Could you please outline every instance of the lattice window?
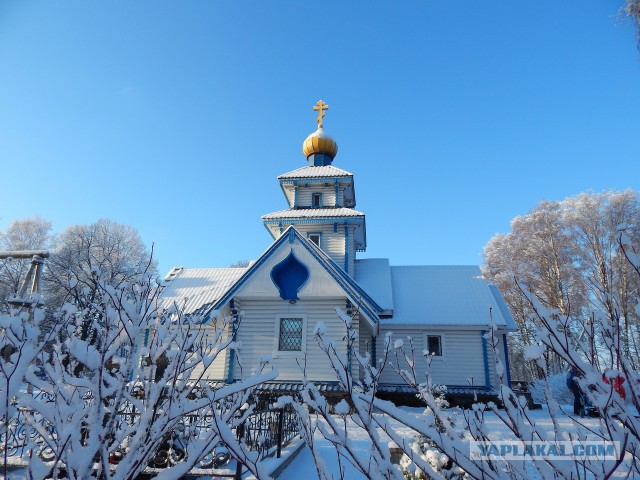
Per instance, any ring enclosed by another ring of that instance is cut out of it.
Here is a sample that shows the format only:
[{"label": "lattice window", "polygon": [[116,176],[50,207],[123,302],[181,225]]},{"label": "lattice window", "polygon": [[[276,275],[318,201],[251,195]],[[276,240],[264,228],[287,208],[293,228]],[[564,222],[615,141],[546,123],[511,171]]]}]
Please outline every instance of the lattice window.
[{"label": "lattice window", "polygon": [[302,318],[280,318],[279,343],[279,351],[302,351],[303,327],[304,322]]}]

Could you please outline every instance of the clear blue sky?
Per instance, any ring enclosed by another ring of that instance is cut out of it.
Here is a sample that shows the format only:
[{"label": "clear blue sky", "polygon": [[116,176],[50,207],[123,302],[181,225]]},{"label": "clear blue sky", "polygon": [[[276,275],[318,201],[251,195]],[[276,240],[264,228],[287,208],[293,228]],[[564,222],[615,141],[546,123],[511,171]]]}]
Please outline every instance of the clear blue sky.
[{"label": "clear blue sky", "polygon": [[368,250],[362,257],[389,257],[393,264],[479,264],[483,245],[497,232],[508,232],[510,219],[529,210],[541,199],[561,199],[588,190],[639,188],[640,132],[640,60],[633,28],[616,17],[623,0],[438,1],[368,2],[320,1],[41,1],[0,1],[0,231],[13,220],[38,215],[53,221],[55,230],[105,217],[137,227],[146,243],[153,242],[163,275],[173,264],[188,267],[226,266],[237,259],[254,259],[272,242],[259,217],[287,206],[275,177],[305,164],[300,144],[316,128],[312,107],[319,98],[330,104],[324,129],[336,139],[340,150],[333,164],[356,175],[357,209],[367,213]]}]

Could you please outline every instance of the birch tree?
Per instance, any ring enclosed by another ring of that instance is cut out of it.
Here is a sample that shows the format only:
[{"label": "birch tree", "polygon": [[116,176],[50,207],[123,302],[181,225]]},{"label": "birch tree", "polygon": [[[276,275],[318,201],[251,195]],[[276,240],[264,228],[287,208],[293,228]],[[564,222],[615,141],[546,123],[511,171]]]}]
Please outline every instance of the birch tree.
[{"label": "birch tree", "polygon": [[575,254],[574,261],[582,270],[590,304],[586,310],[586,316],[592,311],[601,311],[606,314],[610,322],[617,321],[621,322],[622,333],[621,338],[626,351],[626,356],[631,359],[631,351],[637,353],[638,337],[638,317],[634,310],[635,303],[639,289],[638,278],[632,274],[632,268],[621,250],[618,240],[618,226],[624,225],[629,239],[633,242],[638,241],[639,218],[638,199],[636,194],[630,191],[616,193],[582,194],[564,201],[564,216],[566,226],[572,236]]},{"label": "birch tree", "polygon": [[[586,300],[586,288],[582,279],[582,272],[574,262],[574,248],[571,237],[564,224],[562,206],[559,202],[542,202],[527,215],[516,217],[511,223],[512,233],[494,236],[484,249],[484,264],[483,271],[486,277],[498,286],[509,306],[519,328],[518,342],[511,341],[516,360],[522,355],[523,347],[534,343],[536,330],[535,319],[532,320],[529,303],[523,297],[520,289],[516,283],[516,279],[537,295],[544,304],[565,314],[570,311],[579,313]],[[552,353],[548,353],[547,363],[559,371],[564,367]],[[524,366],[523,362],[516,361],[513,366]]]},{"label": "birch tree", "polygon": [[[617,244],[618,226],[624,224],[631,242],[640,245],[639,201],[635,191],[620,192],[586,193],[557,202],[542,202],[527,214],[516,218],[511,223],[511,233],[497,235],[485,246],[483,271],[486,277],[499,287],[519,326],[518,339],[523,345],[514,345],[514,352],[522,351],[523,346],[532,344],[538,320],[535,316],[531,316],[530,304],[522,293],[523,288],[532,293],[547,308],[557,311],[559,315],[570,315],[576,320],[584,321],[604,311],[611,321],[615,319],[621,322],[623,344],[628,358],[632,360],[638,356],[640,341],[638,329],[639,319],[634,307],[640,283]],[[547,351],[547,365],[557,371],[565,366],[552,351]],[[540,372],[532,370],[516,357],[513,367],[526,370],[537,376]]]}]

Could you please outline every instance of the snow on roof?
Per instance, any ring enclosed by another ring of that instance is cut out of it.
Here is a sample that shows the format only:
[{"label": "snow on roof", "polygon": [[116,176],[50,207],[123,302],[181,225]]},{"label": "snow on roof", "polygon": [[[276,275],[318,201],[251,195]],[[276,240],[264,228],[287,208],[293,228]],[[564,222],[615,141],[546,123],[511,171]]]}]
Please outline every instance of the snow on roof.
[{"label": "snow on roof", "polygon": [[324,166],[305,166],[281,175],[277,177],[278,180],[287,179],[307,178],[318,177],[342,177],[353,176],[351,173],[329,165]]},{"label": "snow on roof", "polygon": [[301,218],[328,217],[364,217],[364,213],[348,208],[320,208],[318,209],[289,209],[275,212],[262,216],[262,220],[285,219]]},{"label": "snow on roof", "polygon": [[496,300],[489,283],[484,279],[478,266],[391,266],[394,311],[392,318],[381,320],[384,325],[407,325],[426,324],[446,326],[488,326],[491,322],[490,311],[496,326],[511,328],[513,320],[506,319],[503,310]]},{"label": "snow on roof", "polygon": [[192,314],[202,306],[216,301],[237,281],[248,268],[195,268],[193,269],[181,269],[169,280],[161,296],[161,306],[165,308],[171,306],[174,302],[180,307],[184,306],[184,314]]},{"label": "snow on roof", "polygon": [[497,286],[489,283],[489,287],[494,297],[502,315],[505,320],[506,324],[509,329],[516,330],[518,329],[517,325],[504,299]]},{"label": "snow on roof", "polygon": [[[381,319],[382,325],[484,326],[488,326],[490,322],[489,308],[497,326],[516,329],[516,325],[497,288],[483,279],[479,266],[389,266],[389,259],[361,259],[356,261],[355,281],[383,309],[393,311],[393,317]],[[187,269],[175,268],[167,277],[167,285],[161,296],[161,307],[168,307],[175,303],[184,309],[184,314],[192,314],[205,305],[212,305],[219,300],[247,270],[247,268],[201,268]]]},{"label": "snow on roof", "polygon": [[383,258],[377,259],[360,259],[355,261],[355,280],[380,306],[386,310],[393,310],[393,295],[389,259]]}]

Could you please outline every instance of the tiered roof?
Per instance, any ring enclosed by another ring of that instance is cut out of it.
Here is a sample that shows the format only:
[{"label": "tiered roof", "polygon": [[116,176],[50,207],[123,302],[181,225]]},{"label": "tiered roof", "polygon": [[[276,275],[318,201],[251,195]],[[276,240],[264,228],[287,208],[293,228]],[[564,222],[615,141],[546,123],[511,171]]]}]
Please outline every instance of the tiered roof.
[{"label": "tiered roof", "polygon": [[365,214],[350,208],[339,207],[335,208],[327,207],[322,208],[303,208],[282,210],[261,216],[263,220],[291,219],[306,218],[316,218],[339,217],[364,217]]},{"label": "tiered roof", "polygon": [[297,179],[304,179],[316,177],[330,178],[353,177],[352,173],[346,171],[335,167],[331,165],[327,165],[323,166],[305,166],[281,175],[277,177],[278,180]]}]

